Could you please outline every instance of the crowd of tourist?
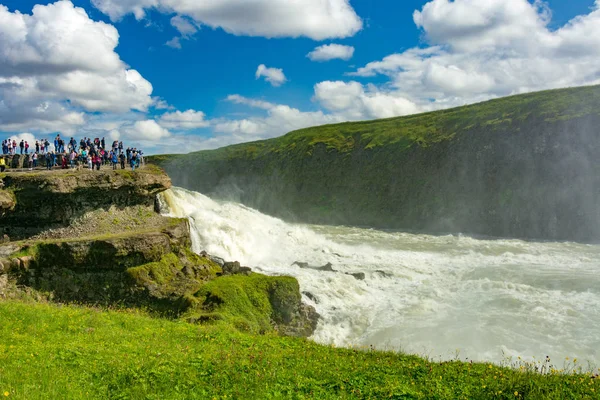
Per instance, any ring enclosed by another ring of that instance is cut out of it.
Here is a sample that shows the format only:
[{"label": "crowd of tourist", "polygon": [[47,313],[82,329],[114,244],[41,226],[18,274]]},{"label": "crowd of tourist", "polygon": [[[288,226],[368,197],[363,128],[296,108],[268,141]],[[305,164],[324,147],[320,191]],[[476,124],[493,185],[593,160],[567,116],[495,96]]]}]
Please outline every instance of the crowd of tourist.
[{"label": "crowd of tourist", "polygon": [[[15,139],[7,139],[2,142],[2,155],[28,155],[28,168],[36,168],[42,159],[46,161],[46,168],[49,170],[55,167],[78,169],[86,167],[92,170],[100,170],[102,165],[110,165],[114,171],[119,168],[124,169],[128,166],[133,170],[143,165],[143,151],[128,147],[124,149],[123,141],[113,141],[111,146],[107,148],[105,138],[97,138],[93,139],[85,137],[78,142],[72,137],[67,143],[59,134],[54,138],[53,147],[47,139],[37,140],[34,145],[30,145],[28,141],[22,140],[18,143]],[[0,172],[4,171],[6,164],[4,157],[0,157]]]}]

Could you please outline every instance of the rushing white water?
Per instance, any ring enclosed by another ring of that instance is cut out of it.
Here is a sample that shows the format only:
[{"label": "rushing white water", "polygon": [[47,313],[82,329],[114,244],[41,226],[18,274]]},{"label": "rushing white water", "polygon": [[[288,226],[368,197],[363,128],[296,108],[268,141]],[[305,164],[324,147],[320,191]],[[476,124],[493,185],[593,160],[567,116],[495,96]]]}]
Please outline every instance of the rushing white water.
[{"label": "rushing white water", "polygon": [[[292,225],[236,203],[217,202],[201,194],[175,188],[162,195],[169,215],[190,218],[195,252],[203,250],[230,261],[235,260],[265,274],[295,276],[299,281],[305,302],[314,306],[322,317],[313,339],[318,342],[343,346],[374,346],[378,348],[400,350],[439,359],[466,358],[478,361],[500,361],[511,356],[561,359],[575,357],[596,364],[600,361],[600,246],[569,243],[539,243],[516,240],[482,240],[461,236],[435,236],[343,227]],[[337,272],[325,272],[292,265],[296,260],[320,267],[329,262]],[[345,274],[365,272],[364,281]]]}]

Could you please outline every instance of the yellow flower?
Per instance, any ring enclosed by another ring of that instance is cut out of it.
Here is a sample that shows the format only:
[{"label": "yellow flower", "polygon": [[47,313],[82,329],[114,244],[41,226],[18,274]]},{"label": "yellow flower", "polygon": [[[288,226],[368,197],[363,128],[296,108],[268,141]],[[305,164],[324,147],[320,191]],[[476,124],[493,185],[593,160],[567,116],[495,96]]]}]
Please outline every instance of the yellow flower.
[{"label": "yellow flower", "polygon": [[6,391],[3,393],[5,397],[8,397],[10,393],[7,391]]},{"label": "yellow flower", "polygon": [[518,396],[518,391],[515,391],[514,394],[516,396]]}]

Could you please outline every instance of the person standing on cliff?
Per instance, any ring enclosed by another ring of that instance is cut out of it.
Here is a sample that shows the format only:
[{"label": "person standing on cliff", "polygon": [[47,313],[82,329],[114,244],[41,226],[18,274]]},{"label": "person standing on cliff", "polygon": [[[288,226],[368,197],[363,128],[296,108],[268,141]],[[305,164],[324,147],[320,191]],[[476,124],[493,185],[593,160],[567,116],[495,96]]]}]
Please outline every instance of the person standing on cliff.
[{"label": "person standing on cliff", "polygon": [[47,152],[46,155],[46,166],[47,170],[51,170],[53,166],[54,162],[53,157],[51,153],[52,152]]},{"label": "person standing on cliff", "polygon": [[137,158],[135,153],[134,152],[131,156],[130,160],[130,164],[133,172],[135,169],[137,165]]},{"label": "person standing on cliff", "polygon": [[112,151],[111,154],[111,158],[113,169],[113,170],[117,170],[118,161],[118,157],[116,151]]},{"label": "person standing on cliff", "polygon": [[77,156],[77,154],[74,149],[71,149],[71,152],[69,156],[70,165],[71,169],[74,169],[75,167],[75,163]]},{"label": "person standing on cliff", "polygon": [[6,168],[6,162],[4,157],[0,157],[0,173],[4,172]]},{"label": "person standing on cliff", "polygon": [[120,165],[121,163],[121,169],[125,169],[125,164],[126,158],[125,154],[121,151],[119,155]]},{"label": "person standing on cliff", "polygon": [[22,156],[24,149],[24,140],[21,140],[20,144],[19,145],[20,149],[20,153]]}]

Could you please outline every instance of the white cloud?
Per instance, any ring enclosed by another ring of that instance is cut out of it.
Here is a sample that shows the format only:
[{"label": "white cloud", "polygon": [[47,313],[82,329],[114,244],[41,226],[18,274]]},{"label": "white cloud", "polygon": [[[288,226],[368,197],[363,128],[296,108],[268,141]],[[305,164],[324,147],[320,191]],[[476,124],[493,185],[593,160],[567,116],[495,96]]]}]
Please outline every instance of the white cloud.
[{"label": "white cloud", "polygon": [[325,108],[346,120],[385,118],[416,113],[424,110],[410,100],[394,93],[387,93],[378,91],[375,87],[371,87],[366,90],[360,83],[353,81],[348,83],[340,81],[326,81],[315,85],[315,95],[314,99],[321,103]]},{"label": "white cloud", "polygon": [[174,109],[174,107],[170,105],[169,105],[167,101],[157,96],[156,96],[152,98],[153,102],[152,107],[158,110]]},{"label": "white cloud", "polygon": [[600,83],[600,15],[599,2],[588,14],[579,16],[557,29],[548,28],[551,13],[546,4],[540,1],[532,3],[526,0],[491,0],[487,1],[467,0],[431,0],[414,14],[415,24],[424,30],[425,38],[433,45],[423,48],[414,48],[368,64],[350,75],[368,77],[380,74],[390,77],[389,89],[423,107],[434,109],[466,104],[497,97],[539,90]]},{"label": "white cloud", "polygon": [[125,138],[133,140],[150,141],[154,142],[169,136],[172,134],[169,131],[161,126],[154,120],[145,120],[141,121],[138,121],[130,125],[123,126],[119,131]]},{"label": "white cloud", "polygon": [[[475,51],[483,47],[521,46],[521,44],[527,45],[533,40],[543,39],[544,29],[550,20],[551,13],[544,2],[536,0],[533,4],[526,0],[456,0],[452,2],[445,0],[433,0],[424,5],[421,11],[415,11],[413,17],[416,24],[425,31],[429,40],[437,44],[449,44],[462,51]],[[528,38],[526,42],[522,44],[522,38]]]},{"label": "white cloud", "polygon": [[348,0],[251,0],[117,0],[92,0],[93,5],[115,21],[132,12],[138,20],[144,18],[148,9],[153,9],[167,13],[174,13],[192,18],[196,23],[222,29],[231,34],[240,35],[270,37],[297,37],[304,36],[316,40],[323,40],[329,38],[342,38],[352,36],[362,28],[362,22],[351,6]]},{"label": "white cloud", "polygon": [[287,80],[282,69],[274,68],[269,68],[262,64],[257,68],[256,74],[255,72],[256,79],[263,77],[273,86],[277,87],[283,85]]},{"label": "white cloud", "polygon": [[238,95],[230,95],[227,100],[235,103],[265,110],[268,114],[263,117],[256,117],[234,120],[218,120],[214,122],[214,132],[227,134],[225,139],[219,139],[228,141],[228,144],[237,143],[244,141],[262,139],[279,136],[291,131],[307,127],[332,123],[344,121],[344,117],[326,114],[321,111],[309,112],[304,112],[286,105],[275,104],[259,100],[251,99]]},{"label": "white cloud", "polygon": [[229,95],[226,100],[232,102],[232,103],[248,105],[248,106],[262,109],[267,110],[274,108],[276,105],[272,103],[261,100],[254,99],[250,99],[236,94],[233,95]]},{"label": "white cloud", "polygon": [[86,121],[83,111],[98,112],[125,112],[131,109],[146,111],[151,102],[152,85],[135,70],[128,67],[114,50],[118,43],[119,37],[117,30],[108,24],[91,20],[82,8],[74,7],[70,1],[64,0],[48,5],[36,5],[31,14],[9,11],[7,7],[0,5],[0,130],[23,130],[72,132]]},{"label": "white cloud", "polygon": [[351,59],[355,51],[354,47],[336,44],[330,44],[328,45],[324,45],[317,47],[311,52],[306,56],[313,61],[327,61],[337,59],[347,60]]},{"label": "white cloud", "polygon": [[188,110],[184,112],[178,111],[163,114],[159,120],[159,123],[162,127],[170,129],[180,129],[187,130],[191,129],[204,128],[210,125],[209,121],[205,120],[205,115],[202,111]]},{"label": "white cloud", "polygon": [[170,21],[171,25],[178,30],[183,37],[188,37],[194,35],[198,30],[198,26],[194,22],[189,20],[189,19],[179,15],[175,15],[177,16],[172,17]]},{"label": "white cloud", "polygon": [[189,19],[180,15],[177,15],[171,18],[170,22],[173,27],[178,30],[181,36],[177,36],[166,42],[165,45],[177,49],[181,49],[182,47],[181,41],[182,39],[186,40],[191,38],[199,29],[199,26]]},{"label": "white cloud", "polygon": [[166,42],[165,43],[166,46],[177,49],[182,49],[181,40],[181,38],[179,37],[173,37],[173,38]]}]

